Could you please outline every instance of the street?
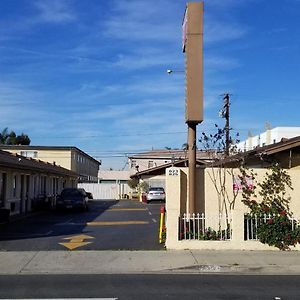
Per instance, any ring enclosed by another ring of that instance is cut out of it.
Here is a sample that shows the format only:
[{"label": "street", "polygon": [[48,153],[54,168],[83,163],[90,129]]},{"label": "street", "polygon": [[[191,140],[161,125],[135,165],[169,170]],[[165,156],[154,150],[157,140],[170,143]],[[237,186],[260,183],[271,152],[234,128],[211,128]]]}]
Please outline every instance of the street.
[{"label": "street", "polygon": [[0,225],[0,251],[24,251],[69,250],[159,250],[164,248],[158,242],[159,215],[161,203],[156,203],[146,204],[130,200],[94,200],[89,202],[89,209],[87,212],[73,211],[50,211],[40,212],[31,216],[6,224]]},{"label": "street", "polygon": [[295,300],[300,298],[300,293],[299,288],[300,280],[300,276],[264,276],[198,275],[166,275],[152,274],[126,275],[42,275],[0,276],[0,299],[14,299],[71,298],[109,298],[122,300],[159,299],[228,299],[246,300],[244,299],[270,300],[274,299],[283,300]]}]

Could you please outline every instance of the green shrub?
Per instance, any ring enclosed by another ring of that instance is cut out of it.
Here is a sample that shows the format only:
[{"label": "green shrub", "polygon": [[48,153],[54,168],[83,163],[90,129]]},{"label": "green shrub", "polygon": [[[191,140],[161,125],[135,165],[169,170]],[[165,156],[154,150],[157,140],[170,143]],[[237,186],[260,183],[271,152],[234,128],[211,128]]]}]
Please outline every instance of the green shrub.
[{"label": "green shrub", "polygon": [[[257,184],[260,189],[259,194],[262,198],[262,200],[259,204],[256,200],[250,200],[256,196],[254,190],[249,190],[245,184],[243,187],[243,203],[250,208],[250,214],[259,217],[259,221],[257,225],[257,237],[262,243],[277,247],[281,250],[289,250],[291,246],[295,246],[300,240],[300,230],[296,221],[292,219],[292,214],[289,210],[289,205],[290,197],[287,196],[287,188],[292,189],[291,179],[288,173],[284,170],[280,168],[278,164],[274,164],[262,182]],[[246,171],[243,170],[242,175],[243,177],[247,176]],[[267,218],[263,218],[264,214]],[[253,178],[253,171],[251,174]]]}]

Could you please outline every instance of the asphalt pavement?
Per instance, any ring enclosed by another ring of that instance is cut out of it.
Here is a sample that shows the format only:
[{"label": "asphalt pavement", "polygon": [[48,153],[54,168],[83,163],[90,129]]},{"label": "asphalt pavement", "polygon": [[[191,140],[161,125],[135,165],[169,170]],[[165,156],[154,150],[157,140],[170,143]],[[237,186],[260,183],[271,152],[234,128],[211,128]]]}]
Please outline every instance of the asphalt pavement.
[{"label": "asphalt pavement", "polygon": [[84,250],[160,250],[164,248],[159,242],[158,234],[159,230],[159,216],[161,203],[155,203],[147,204],[136,201],[122,200],[123,201],[111,200],[94,200],[89,204],[90,209],[86,212],[75,211],[71,210],[61,211],[46,211],[30,215],[24,218],[13,220],[9,223],[0,225],[0,251],[35,251]]},{"label": "asphalt pavement", "polygon": [[226,300],[298,300],[300,294],[299,290],[300,276],[263,276],[263,281],[261,276],[253,276],[249,275],[243,276],[219,275],[169,274],[116,274],[96,275],[30,275],[0,276],[0,299],[27,299],[88,300],[156,300],[160,299],[197,300]]}]

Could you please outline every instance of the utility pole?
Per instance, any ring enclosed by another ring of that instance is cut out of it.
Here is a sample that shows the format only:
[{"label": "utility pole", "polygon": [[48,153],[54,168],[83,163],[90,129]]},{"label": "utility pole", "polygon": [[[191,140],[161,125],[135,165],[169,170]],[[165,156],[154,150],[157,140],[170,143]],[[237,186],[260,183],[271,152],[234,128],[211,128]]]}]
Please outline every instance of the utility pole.
[{"label": "utility pole", "polygon": [[225,118],[225,154],[227,157],[229,156],[231,140],[230,142],[230,126],[229,122],[230,118],[230,97],[228,93],[227,92],[224,96],[223,101],[224,99],[224,104],[222,112],[222,117]]}]

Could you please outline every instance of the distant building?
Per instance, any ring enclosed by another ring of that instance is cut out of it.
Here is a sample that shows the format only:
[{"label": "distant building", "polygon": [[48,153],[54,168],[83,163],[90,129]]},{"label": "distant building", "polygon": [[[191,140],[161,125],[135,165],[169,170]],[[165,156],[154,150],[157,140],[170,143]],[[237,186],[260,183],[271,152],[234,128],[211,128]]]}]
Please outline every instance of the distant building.
[{"label": "distant building", "polygon": [[127,183],[127,182],[130,178],[129,171],[105,170],[99,170],[98,175],[98,182],[101,183]]},{"label": "distant building", "polygon": [[300,127],[277,127],[272,129],[268,129],[264,132],[258,135],[254,136],[250,136],[244,141],[239,142],[237,145],[237,149],[244,152],[247,151],[255,149],[257,147],[261,147],[277,143],[281,141],[283,139],[287,139],[292,138],[298,136],[300,136]]},{"label": "distant building", "polygon": [[[157,167],[171,163],[180,160],[186,160],[188,157],[188,151],[180,150],[168,150],[165,149],[161,150],[154,150],[133,155],[128,157],[129,170],[130,176],[138,172],[140,172]],[[197,151],[197,160],[203,160],[203,161],[211,159],[211,155],[204,151]]]},{"label": "distant building", "polygon": [[[0,150],[0,211],[7,210],[10,215],[25,213],[41,206],[54,206],[56,197],[64,187],[77,187],[78,177],[76,173],[56,165],[15,154]],[[0,215],[0,224],[2,220]]]},{"label": "distant building", "polygon": [[79,182],[97,182],[98,178],[98,173],[101,162],[95,159],[76,147],[52,146],[35,146],[13,145],[0,145],[0,149],[3,150],[26,157],[32,158],[53,164],[55,164],[72,171],[79,175]]},{"label": "distant building", "polygon": [[87,191],[91,192],[95,199],[117,199],[126,198],[131,190],[127,183],[130,178],[129,175],[129,171],[100,170],[98,174],[98,183],[79,183],[79,187],[83,188]]},{"label": "distant building", "polygon": [[[165,188],[166,178],[166,169],[172,167],[172,166],[177,167],[184,167],[188,165],[188,161],[187,159],[183,159],[181,160],[177,160],[173,163],[168,163],[155,167],[135,173],[135,174],[131,175],[131,178],[135,178],[143,181],[147,183],[149,187],[161,187]],[[196,168],[205,168],[205,162],[202,160],[196,160]]]}]

